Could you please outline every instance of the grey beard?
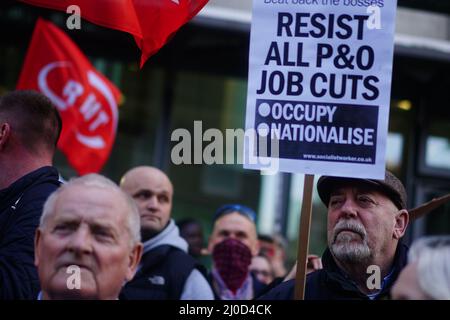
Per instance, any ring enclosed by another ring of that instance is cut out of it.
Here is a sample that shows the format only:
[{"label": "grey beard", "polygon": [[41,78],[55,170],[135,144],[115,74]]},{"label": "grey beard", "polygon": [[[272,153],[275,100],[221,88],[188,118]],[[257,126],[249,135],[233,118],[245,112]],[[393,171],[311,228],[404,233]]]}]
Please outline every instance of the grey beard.
[{"label": "grey beard", "polygon": [[344,239],[348,237],[347,235],[342,235],[339,237],[341,241],[338,243],[333,243],[330,247],[331,251],[337,260],[347,263],[361,263],[365,262],[369,260],[371,256],[371,251],[366,242],[360,243],[349,242],[350,239]]},{"label": "grey beard", "polygon": [[[329,247],[335,258],[344,263],[363,263],[369,261],[372,254],[367,242],[367,234],[363,226],[352,221],[341,220],[336,226]],[[360,235],[355,234],[341,233],[338,232],[345,229],[353,230]],[[356,236],[358,238],[359,242],[354,241]]]}]

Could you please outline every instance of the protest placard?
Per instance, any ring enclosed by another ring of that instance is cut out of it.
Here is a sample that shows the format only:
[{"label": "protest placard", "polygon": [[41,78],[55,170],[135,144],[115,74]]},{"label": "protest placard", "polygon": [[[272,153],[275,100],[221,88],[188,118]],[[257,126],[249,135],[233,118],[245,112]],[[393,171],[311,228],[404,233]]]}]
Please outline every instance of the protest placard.
[{"label": "protest placard", "polygon": [[383,178],[385,169],[385,153],[388,128],[396,5],[396,1],[373,0],[254,0],[250,49],[246,130],[255,130],[255,140],[262,138],[278,142],[277,150],[271,150],[270,146],[261,149],[261,142],[249,143],[246,139],[244,168],[265,169],[259,162],[248,159],[271,158],[279,161],[279,171],[366,178]]},{"label": "protest placard", "polygon": [[308,253],[312,206],[312,188],[315,174],[362,178],[384,179],[385,170],[385,157],[389,115],[396,7],[397,0],[254,0],[249,61],[249,71],[246,122],[246,132],[253,132],[244,144],[244,168],[265,170],[269,166],[271,170],[306,174],[299,230],[295,298],[304,300],[306,277],[306,258]]}]

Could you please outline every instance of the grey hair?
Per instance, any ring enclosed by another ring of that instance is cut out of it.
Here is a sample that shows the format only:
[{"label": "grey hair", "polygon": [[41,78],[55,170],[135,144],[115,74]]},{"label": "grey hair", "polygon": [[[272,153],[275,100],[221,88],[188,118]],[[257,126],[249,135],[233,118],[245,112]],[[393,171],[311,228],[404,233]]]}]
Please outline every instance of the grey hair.
[{"label": "grey hair", "polygon": [[79,186],[94,187],[113,191],[119,194],[123,199],[127,208],[127,226],[129,233],[132,247],[133,246],[141,241],[140,228],[140,217],[138,209],[132,198],[124,192],[111,180],[99,174],[89,174],[87,175],[70,179],[68,183],[63,184],[54,192],[49,196],[44,205],[39,227],[44,229],[49,216],[54,212],[57,198],[65,190],[73,186]]},{"label": "grey hair", "polygon": [[411,247],[408,258],[410,263],[415,261],[417,264],[417,275],[419,285],[424,292],[430,297],[437,300],[450,300],[450,236],[433,236],[431,237],[426,237],[416,240]]}]

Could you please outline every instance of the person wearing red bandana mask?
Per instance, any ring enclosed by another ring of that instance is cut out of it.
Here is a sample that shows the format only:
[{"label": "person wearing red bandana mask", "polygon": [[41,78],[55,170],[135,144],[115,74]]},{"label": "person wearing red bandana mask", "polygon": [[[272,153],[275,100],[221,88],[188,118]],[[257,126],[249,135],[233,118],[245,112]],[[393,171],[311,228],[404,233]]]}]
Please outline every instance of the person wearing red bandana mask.
[{"label": "person wearing red bandana mask", "polygon": [[216,299],[227,300],[251,300],[260,295],[265,289],[265,285],[256,279],[250,272],[249,268],[252,258],[258,254],[259,248],[257,237],[255,221],[256,215],[252,209],[241,205],[232,204],[223,206],[216,211],[213,220],[213,231],[209,239],[208,250],[212,254],[213,264],[210,278]]}]

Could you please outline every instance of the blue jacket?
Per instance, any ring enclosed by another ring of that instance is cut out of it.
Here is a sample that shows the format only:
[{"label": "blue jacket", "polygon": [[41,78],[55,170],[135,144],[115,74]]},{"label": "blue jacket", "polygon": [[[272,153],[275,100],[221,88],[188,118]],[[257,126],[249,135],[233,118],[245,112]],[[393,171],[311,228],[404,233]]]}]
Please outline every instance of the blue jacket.
[{"label": "blue jacket", "polygon": [[[355,283],[349,278],[339,268],[335,262],[328,248],[327,248],[322,257],[323,269],[311,273],[307,276],[305,290],[305,300],[369,300],[368,296],[359,291]],[[400,272],[407,263],[407,256],[408,248],[401,241],[398,246],[394,260],[391,276],[383,283],[381,291],[375,298],[376,300],[389,298],[390,289],[397,278]],[[295,280],[289,280],[279,285],[260,298],[262,300],[291,300],[294,298],[295,286]]]},{"label": "blue jacket", "polygon": [[24,176],[16,181],[7,188],[0,191],[0,300],[11,299],[36,299],[39,289],[39,284],[37,271],[34,265],[34,241],[35,231],[38,226],[44,203],[50,193],[57,189],[60,184],[57,170],[52,167],[43,167]]}]

